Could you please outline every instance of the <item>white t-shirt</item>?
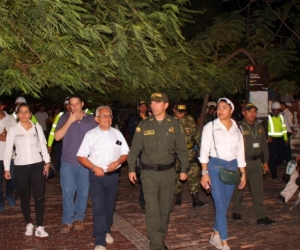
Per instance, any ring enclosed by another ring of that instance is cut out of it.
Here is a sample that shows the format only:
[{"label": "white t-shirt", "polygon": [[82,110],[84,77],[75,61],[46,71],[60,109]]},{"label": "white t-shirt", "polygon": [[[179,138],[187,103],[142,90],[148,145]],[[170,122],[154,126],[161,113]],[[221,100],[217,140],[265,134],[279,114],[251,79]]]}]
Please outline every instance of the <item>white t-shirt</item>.
[{"label": "white t-shirt", "polygon": [[[228,161],[235,159],[237,159],[238,167],[246,167],[244,144],[243,136],[235,121],[232,119],[232,126],[228,131],[218,118],[214,120],[214,126],[212,122],[210,122],[204,126],[202,134],[201,143],[200,155],[199,160],[202,163],[208,163],[209,159],[209,156],[216,157]],[[216,153],[213,139],[212,134],[212,127],[213,129],[214,137],[218,154]]]},{"label": "white t-shirt", "polygon": [[[109,164],[119,159],[121,155],[128,155],[129,148],[125,139],[120,131],[116,129],[111,127],[108,131],[102,131],[98,125],[97,127],[91,130],[86,133],[84,138],[78,151],[77,156],[84,157],[88,158],[92,163],[98,167],[101,167],[105,172],[107,169]],[[120,167],[121,165],[117,166]]]},{"label": "white t-shirt", "polygon": [[[6,131],[9,131],[10,127],[14,126],[17,123],[15,119],[12,115],[8,115],[5,111],[5,117],[2,119],[0,119],[0,133],[2,133],[5,127]],[[4,157],[4,151],[6,142],[2,141],[0,141],[0,161],[3,161]],[[1,176],[0,178],[2,178]]]},{"label": "white t-shirt", "polygon": [[46,131],[47,130],[47,126],[46,121],[49,117],[47,113],[45,112],[37,112],[36,111],[35,116],[38,122],[42,127],[43,131]]}]

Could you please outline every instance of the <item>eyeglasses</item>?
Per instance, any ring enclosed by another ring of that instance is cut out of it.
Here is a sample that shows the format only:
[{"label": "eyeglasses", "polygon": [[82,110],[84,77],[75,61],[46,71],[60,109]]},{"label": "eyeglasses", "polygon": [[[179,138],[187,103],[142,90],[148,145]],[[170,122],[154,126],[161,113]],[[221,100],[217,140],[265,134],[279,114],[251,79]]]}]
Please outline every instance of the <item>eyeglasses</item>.
[{"label": "eyeglasses", "polygon": [[111,115],[100,115],[95,117],[100,117],[100,118],[104,119],[108,118],[106,119],[111,119],[114,117]]}]

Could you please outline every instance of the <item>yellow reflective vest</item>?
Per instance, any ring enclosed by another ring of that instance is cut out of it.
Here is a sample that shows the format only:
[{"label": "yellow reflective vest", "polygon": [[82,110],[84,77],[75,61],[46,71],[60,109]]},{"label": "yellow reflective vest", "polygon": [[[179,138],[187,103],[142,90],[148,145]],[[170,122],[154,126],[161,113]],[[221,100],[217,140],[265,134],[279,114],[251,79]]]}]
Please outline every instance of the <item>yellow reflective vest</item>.
[{"label": "yellow reflective vest", "polygon": [[279,114],[278,116],[274,116],[272,113],[272,115],[268,115],[268,136],[273,137],[283,137],[285,141],[288,141],[286,126],[283,116]]}]

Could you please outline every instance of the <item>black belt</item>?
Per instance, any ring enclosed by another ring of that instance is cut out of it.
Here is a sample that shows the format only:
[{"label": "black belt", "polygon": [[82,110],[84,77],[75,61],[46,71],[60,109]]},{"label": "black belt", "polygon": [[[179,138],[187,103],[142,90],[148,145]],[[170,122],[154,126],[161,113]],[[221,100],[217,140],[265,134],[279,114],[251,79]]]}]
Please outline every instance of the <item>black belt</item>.
[{"label": "black belt", "polygon": [[116,173],[116,169],[115,171],[105,172],[104,173],[105,177],[106,176],[112,175]]},{"label": "black belt", "polygon": [[142,169],[147,170],[160,171],[164,171],[172,168],[173,166],[174,168],[175,162],[170,163],[172,164],[164,165],[152,165],[142,164]]},{"label": "black belt", "polygon": [[262,154],[257,154],[259,155],[251,156],[247,156],[245,157],[247,161],[248,160],[257,160],[261,158]]}]

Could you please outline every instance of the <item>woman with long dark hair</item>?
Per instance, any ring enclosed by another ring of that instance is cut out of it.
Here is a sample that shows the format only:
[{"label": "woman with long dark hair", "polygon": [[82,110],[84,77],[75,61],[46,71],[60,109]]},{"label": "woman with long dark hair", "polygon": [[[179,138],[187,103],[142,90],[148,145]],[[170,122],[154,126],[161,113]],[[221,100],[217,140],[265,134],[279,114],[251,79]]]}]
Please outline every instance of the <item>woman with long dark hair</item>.
[{"label": "woman with long dark hair", "polygon": [[26,224],[25,236],[29,236],[33,235],[34,227],[31,220],[30,201],[30,192],[32,187],[35,205],[36,225],[35,236],[40,237],[48,237],[48,233],[43,228],[44,209],[45,176],[47,176],[50,165],[50,158],[46,146],[46,140],[42,128],[39,124],[34,124],[30,119],[32,112],[30,106],[25,103],[21,103],[16,112],[19,122],[10,129],[7,134],[6,144],[4,154],[4,175],[6,179],[11,179],[10,166],[10,161],[12,157],[14,146],[15,148],[15,156],[14,160],[15,170],[15,180],[19,192],[21,204],[21,208]]}]

